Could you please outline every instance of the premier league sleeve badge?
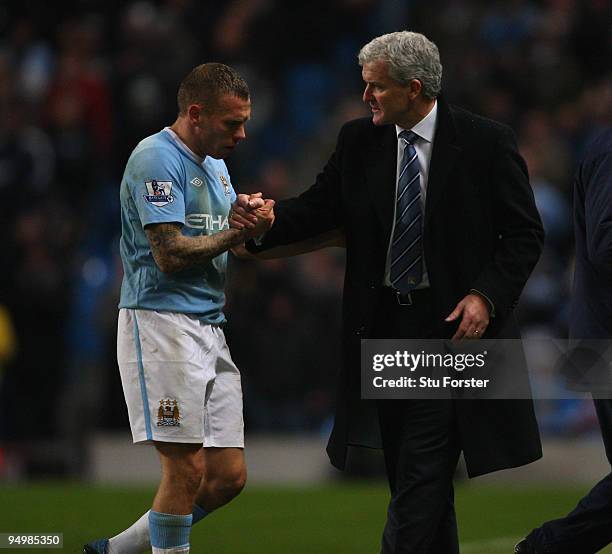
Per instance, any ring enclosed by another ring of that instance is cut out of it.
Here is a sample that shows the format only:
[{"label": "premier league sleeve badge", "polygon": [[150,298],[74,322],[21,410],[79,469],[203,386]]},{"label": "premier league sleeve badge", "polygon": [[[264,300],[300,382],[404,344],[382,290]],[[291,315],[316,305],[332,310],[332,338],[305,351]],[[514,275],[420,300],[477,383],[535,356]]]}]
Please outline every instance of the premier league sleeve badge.
[{"label": "premier league sleeve badge", "polygon": [[153,180],[145,182],[148,194],[143,195],[146,201],[157,207],[161,207],[173,202],[175,198],[171,195],[172,185],[172,181],[161,181]]}]

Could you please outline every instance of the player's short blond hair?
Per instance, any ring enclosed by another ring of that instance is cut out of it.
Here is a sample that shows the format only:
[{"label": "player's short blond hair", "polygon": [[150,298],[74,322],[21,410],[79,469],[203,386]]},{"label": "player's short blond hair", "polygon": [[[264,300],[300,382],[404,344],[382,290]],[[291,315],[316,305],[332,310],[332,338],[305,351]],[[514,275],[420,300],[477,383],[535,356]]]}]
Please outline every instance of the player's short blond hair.
[{"label": "player's short blond hair", "polygon": [[177,98],[179,113],[184,116],[191,104],[201,104],[206,111],[214,111],[221,96],[227,94],[246,100],[250,97],[248,85],[244,80],[232,67],[219,63],[205,63],[194,68],[182,81],[179,87]]}]

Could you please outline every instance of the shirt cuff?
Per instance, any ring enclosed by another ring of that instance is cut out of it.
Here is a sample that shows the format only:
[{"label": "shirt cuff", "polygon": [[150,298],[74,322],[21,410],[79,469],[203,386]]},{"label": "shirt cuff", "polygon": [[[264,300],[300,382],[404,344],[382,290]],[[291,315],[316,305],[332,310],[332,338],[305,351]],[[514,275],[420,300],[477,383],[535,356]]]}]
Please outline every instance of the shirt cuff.
[{"label": "shirt cuff", "polygon": [[245,247],[248,252],[255,254],[263,250],[262,245],[265,237],[265,233],[259,236],[251,238],[245,241]]},{"label": "shirt cuff", "polygon": [[265,235],[265,233],[262,233],[262,234],[256,237],[253,237],[253,241],[256,246],[261,246],[263,242]]}]

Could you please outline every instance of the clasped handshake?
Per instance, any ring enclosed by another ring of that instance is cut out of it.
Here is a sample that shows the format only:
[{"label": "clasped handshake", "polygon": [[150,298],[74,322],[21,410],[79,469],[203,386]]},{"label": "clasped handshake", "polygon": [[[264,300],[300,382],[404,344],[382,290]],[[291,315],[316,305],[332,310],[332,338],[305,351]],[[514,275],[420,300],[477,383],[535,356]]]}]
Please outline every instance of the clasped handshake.
[{"label": "clasped handshake", "polygon": [[251,238],[260,236],[270,229],[275,220],[274,209],[274,200],[262,198],[262,193],[258,192],[250,195],[244,194],[238,194],[237,198],[232,207],[229,216],[229,223],[231,228],[239,230],[244,230],[247,238]]}]

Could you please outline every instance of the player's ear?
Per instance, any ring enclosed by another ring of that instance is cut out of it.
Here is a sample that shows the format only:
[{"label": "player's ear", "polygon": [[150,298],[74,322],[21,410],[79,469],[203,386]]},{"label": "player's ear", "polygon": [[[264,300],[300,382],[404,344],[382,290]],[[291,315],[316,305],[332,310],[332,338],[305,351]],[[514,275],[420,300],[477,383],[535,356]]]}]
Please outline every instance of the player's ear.
[{"label": "player's ear", "polygon": [[189,120],[192,124],[196,124],[199,122],[202,112],[202,106],[198,104],[190,104],[187,110],[187,115]]}]

